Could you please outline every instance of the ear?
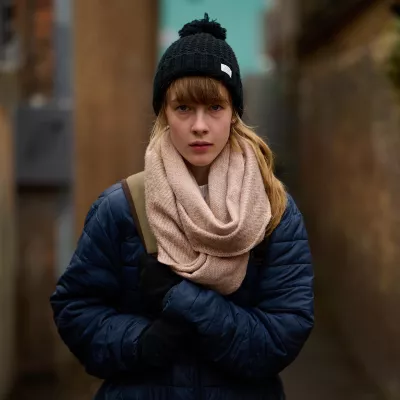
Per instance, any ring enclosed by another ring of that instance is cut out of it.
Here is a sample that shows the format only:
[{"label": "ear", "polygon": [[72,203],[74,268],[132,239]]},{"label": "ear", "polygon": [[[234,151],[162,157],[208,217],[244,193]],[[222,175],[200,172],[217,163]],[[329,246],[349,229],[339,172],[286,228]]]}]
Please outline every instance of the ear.
[{"label": "ear", "polygon": [[239,118],[235,110],[232,110],[232,115],[231,124],[234,125],[237,123]]}]

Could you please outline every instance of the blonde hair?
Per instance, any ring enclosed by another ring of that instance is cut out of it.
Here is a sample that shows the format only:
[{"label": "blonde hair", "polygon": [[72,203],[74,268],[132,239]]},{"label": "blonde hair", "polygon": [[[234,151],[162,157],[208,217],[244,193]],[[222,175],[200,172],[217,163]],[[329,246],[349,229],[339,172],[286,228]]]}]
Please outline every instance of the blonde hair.
[{"label": "blonde hair", "polygon": [[[274,157],[272,151],[262,138],[257,135],[252,128],[245,124],[235,110],[229,140],[234,151],[241,151],[238,140],[238,138],[242,138],[251,145],[255,153],[262,176],[265,189],[271,205],[272,218],[267,228],[266,236],[270,235],[279,223],[286,208],[287,200],[286,192],[283,184],[274,174]],[[185,77],[174,81],[170,86],[165,97],[165,99],[173,92],[178,102],[196,104],[216,104],[227,103],[232,104],[231,100],[226,94],[221,83],[213,78],[196,76],[194,77]],[[168,128],[168,124],[165,111],[166,105],[166,99],[154,123],[149,145],[151,146],[165,133]]]}]

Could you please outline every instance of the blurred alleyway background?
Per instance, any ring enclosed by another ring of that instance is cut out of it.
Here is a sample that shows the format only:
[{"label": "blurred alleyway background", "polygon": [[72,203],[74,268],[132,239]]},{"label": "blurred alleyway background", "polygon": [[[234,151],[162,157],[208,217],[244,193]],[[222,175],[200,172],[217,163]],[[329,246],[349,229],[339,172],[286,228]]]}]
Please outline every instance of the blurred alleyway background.
[{"label": "blurred alleyway background", "polygon": [[283,374],[289,400],[400,400],[400,12],[395,0],[218,0],[0,0],[0,400],[39,399],[43,400],[90,399],[100,382],[86,375],[56,335],[48,300],[58,277],[68,263],[89,206],[107,186],[143,168],[143,156],[153,117],[151,106],[152,79],[159,55],[175,39],[182,24],[208,13],[229,30],[227,40],[237,52],[245,86],[246,121],[265,137],[276,154],[277,172],[299,204],[306,221],[315,262],[317,318],[315,330],[297,361]]}]

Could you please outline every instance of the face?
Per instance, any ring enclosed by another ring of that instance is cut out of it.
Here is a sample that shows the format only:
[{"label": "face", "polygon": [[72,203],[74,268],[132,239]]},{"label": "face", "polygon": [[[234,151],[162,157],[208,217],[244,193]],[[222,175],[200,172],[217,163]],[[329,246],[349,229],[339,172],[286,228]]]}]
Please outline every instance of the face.
[{"label": "face", "polygon": [[213,102],[201,103],[190,100],[190,97],[186,100],[181,99],[179,93],[172,88],[167,94],[166,103],[166,114],[167,122],[170,128],[170,135],[172,142],[177,150],[193,170],[209,167],[226,145],[229,139],[232,120],[232,108],[230,103],[228,91],[222,84],[218,83],[218,88],[220,92],[219,96],[215,96]]}]

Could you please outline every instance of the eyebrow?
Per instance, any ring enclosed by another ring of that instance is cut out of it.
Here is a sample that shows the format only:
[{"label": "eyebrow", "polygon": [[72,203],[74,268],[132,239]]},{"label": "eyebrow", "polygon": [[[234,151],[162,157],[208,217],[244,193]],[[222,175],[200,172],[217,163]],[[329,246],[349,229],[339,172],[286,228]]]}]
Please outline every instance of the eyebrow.
[{"label": "eyebrow", "polygon": [[[179,99],[175,97],[168,100],[170,101],[168,102],[173,103],[180,103],[185,102],[190,103],[190,100],[187,101],[183,100],[179,100]],[[219,98],[221,99],[215,99],[215,103],[225,104],[229,104],[229,101],[223,98]]]}]

